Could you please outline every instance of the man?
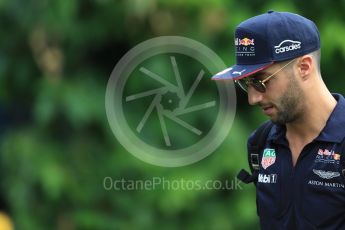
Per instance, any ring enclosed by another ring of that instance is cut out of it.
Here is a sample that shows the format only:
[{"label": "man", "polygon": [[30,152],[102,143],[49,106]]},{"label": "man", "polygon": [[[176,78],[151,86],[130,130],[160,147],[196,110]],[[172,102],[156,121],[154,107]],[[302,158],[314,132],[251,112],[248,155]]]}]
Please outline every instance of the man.
[{"label": "man", "polygon": [[267,135],[256,154],[250,148],[258,138],[257,131],[252,134],[248,141],[249,157],[250,166],[253,170],[253,176],[247,182],[253,181],[256,186],[258,214],[260,218],[261,229],[299,229],[303,230],[316,229],[345,229],[345,193],[342,161],[345,156],[345,98],[338,94],[331,94],[322,80],[320,69],[320,38],[318,30],[313,22],[299,15],[290,13],[270,11],[264,14],[251,18],[241,23],[236,29],[235,36],[236,56],[237,64],[225,70],[214,76],[212,80],[235,80],[248,94],[249,104],[261,106],[263,112],[272,121]]}]

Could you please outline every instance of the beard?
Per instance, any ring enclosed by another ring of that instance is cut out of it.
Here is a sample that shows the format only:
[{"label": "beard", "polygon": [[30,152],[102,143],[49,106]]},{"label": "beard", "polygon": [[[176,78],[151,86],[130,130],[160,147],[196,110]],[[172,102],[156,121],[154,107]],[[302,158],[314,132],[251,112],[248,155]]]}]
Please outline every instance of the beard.
[{"label": "beard", "polygon": [[271,120],[275,123],[281,125],[292,122],[297,120],[303,116],[303,92],[302,90],[295,79],[294,76],[292,76],[288,85],[285,91],[281,97],[277,100],[276,106],[277,112],[277,116],[272,118]]}]

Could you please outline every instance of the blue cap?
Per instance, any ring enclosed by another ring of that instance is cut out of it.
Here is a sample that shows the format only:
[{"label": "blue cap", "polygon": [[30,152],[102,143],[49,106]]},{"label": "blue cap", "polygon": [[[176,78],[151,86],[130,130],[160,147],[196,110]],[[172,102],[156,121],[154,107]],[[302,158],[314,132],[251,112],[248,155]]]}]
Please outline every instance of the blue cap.
[{"label": "blue cap", "polygon": [[212,77],[212,80],[223,80],[230,79],[235,80],[247,77],[270,66],[276,62],[292,59],[320,49],[320,37],[319,32],[316,26],[312,21],[297,14],[282,12],[268,11],[267,13],[253,17],[243,22],[237,26],[235,33],[236,65],[235,65],[224,70]]}]

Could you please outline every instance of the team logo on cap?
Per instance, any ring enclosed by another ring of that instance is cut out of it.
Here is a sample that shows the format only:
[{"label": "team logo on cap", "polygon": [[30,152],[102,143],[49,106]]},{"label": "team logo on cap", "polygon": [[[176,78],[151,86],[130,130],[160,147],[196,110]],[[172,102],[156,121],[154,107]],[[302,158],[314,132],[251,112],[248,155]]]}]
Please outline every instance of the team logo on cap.
[{"label": "team logo on cap", "polygon": [[236,54],[238,56],[255,56],[254,38],[250,39],[250,38],[245,37],[241,39],[239,38],[235,38]]},{"label": "team logo on cap", "polygon": [[241,45],[245,46],[254,45],[254,39],[250,39],[245,37],[246,38],[241,39],[237,38],[235,40],[235,45],[238,46],[236,45]]},{"label": "team logo on cap", "polygon": [[264,149],[264,150],[262,159],[261,164],[264,169],[266,169],[270,166],[274,164],[276,160],[276,154],[274,149],[271,149],[268,148]]},{"label": "team logo on cap", "polygon": [[286,51],[291,51],[296,50],[301,48],[301,42],[299,41],[287,40],[283,40],[279,45],[275,46],[274,46],[276,55],[277,54],[282,53],[288,52]]}]

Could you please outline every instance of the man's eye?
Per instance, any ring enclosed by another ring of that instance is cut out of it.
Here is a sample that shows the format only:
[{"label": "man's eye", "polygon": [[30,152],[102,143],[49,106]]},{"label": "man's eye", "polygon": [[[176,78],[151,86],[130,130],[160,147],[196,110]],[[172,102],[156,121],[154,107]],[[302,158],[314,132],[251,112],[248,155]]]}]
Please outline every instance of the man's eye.
[{"label": "man's eye", "polygon": [[259,75],[254,79],[260,80],[261,81],[265,79],[265,76],[263,75]]},{"label": "man's eye", "polygon": [[253,79],[252,78],[252,83],[259,83],[261,80],[257,78]]}]

